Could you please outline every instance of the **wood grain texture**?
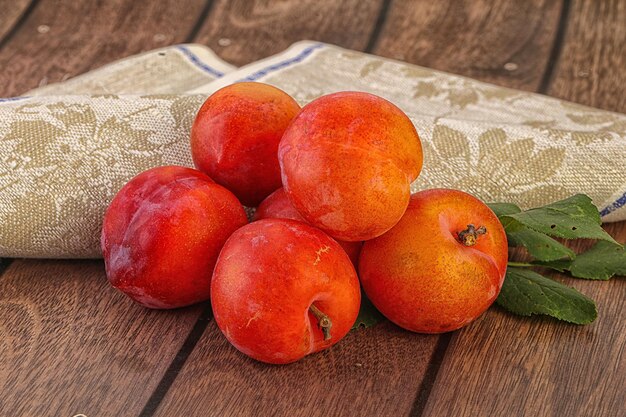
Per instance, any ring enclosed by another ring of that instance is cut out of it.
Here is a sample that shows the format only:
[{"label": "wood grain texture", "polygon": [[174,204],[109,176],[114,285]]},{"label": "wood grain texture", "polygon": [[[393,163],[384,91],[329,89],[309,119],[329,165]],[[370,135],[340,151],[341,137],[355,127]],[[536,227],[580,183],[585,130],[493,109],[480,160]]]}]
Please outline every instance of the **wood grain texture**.
[{"label": "wood grain texture", "polygon": [[291,416],[329,416],[352,415],[392,416],[407,415],[412,406],[417,390],[422,380],[438,338],[434,336],[422,336],[409,333],[387,322],[374,327],[350,332],[339,344],[330,349],[308,357],[294,364],[283,366],[270,366],[249,359],[230,345],[213,322],[209,326],[154,416],[184,415],[189,416],[239,416],[262,415]]},{"label": "wood grain texture", "polygon": [[561,56],[556,66],[548,93],[553,96],[612,111],[626,113],[626,2],[622,0],[611,0],[587,1],[572,1]]},{"label": "wood grain texture", "polygon": [[[147,312],[108,288],[101,263],[16,261],[0,278],[0,390],[0,414],[5,415],[139,415],[200,315],[200,308],[165,313]],[[197,16],[205,4],[204,0],[180,3],[172,1],[146,4],[129,1],[93,2],[41,1],[0,50],[0,96],[9,96],[37,86],[41,82],[56,82],[119,58],[153,48],[184,41],[195,25]]]},{"label": "wood grain texture", "polygon": [[[626,400],[626,388],[622,382],[626,376],[626,323],[623,318],[626,310],[626,280],[622,277],[605,282],[577,280],[553,273],[556,279],[576,288],[596,301],[600,313],[596,322],[586,326],[575,326],[540,317],[529,319],[513,316],[497,308],[492,309],[483,320],[454,335],[422,416],[454,415],[458,416],[495,415],[523,416],[527,415],[566,416],[614,416],[623,411]],[[558,97],[619,112],[625,112],[626,85],[624,81],[626,64],[625,39],[626,5],[619,1],[603,1],[593,2],[577,1],[571,6],[560,56],[548,87],[549,93]],[[620,242],[626,243],[626,222],[605,225],[605,229]],[[577,251],[588,248],[591,242],[579,242],[571,246]]]},{"label": "wood grain texture", "polygon": [[88,416],[129,416],[138,415],[178,351],[201,311],[196,307],[174,311],[150,311],[138,306],[109,286],[105,277],[103,263],[94,261],[30,261],[13,261],[0,279],[0,404],[0,414],[4,416],[71,416],[82,413]]},{"label": "wood grain texture", "polygon": [[192,30],[206,0],[143,2],[116,0],[101,2],[64,0],[40,0],[33,12],[0,51],[0,97],[16,95],[43,84],[57,82],[123,57],[162,46],[183,42]]},{"label": "wood grain texture", "polygon": [[222,58],[235,65],[240,66],[282,51],[295,42],[306,39],[323,41],[358,50],[364,50],[373,31],[383,2],[379,0],[364,1],[354,0],[339,1],[331,0],[278,1],[216,0],[195,41],[208,45]]},{"label": "wood grain texture", "polygon": [[12,31],[15,26],[26,12],[32,2],[37,0],[0,0],[0,9],[2,12],[0,15],[0,44],[2,43],[6,35]]},{"label": "wood grain texture", "polygon": [[392,2],[387,19],[382,28],[381,35],[373,50],[375,54],[470,77],[508,87],[532,91],[536,90],[542,79],[556,32],[562,1],[550,0],[517,1],[513,0],[466,0],[462,1],[400,0]]}]

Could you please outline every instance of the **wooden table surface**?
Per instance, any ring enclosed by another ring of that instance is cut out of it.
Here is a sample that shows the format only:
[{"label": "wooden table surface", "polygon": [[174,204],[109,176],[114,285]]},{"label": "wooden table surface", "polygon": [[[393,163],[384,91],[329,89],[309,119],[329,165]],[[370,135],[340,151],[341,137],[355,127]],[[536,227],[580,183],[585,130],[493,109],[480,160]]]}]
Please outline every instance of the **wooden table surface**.
[{"label": "wooden table surface", "polygon": [[[519,318],[494,307],[471,326],[450,334],[425,336],[405,332],[387,322],[350,333],[338,346],[288,366],[270,366],[252,361],[231,347],[217,329],[207,304],[166,312],[143,310],[107,285],[102,261],[14,260],[2,260],[0,283],[0,416],[206,416],[251,415],[319,416],[349,415],[396,416],[622,416],[626,414],[625,298],[626,279],[596,282],[557,278],[597,300],[600,317],[591,325],[579,327],[544,318]],[[302,39],[314,39],[480,79],[500,85],[537,92],[617,112],[626,113],[626,1],[542,0],[460,0],[285,1],[169,0],[153,1],[0,0],[0,96],[14,96],[41,84],[59,81],[132,54],[175,43],[196,42],[208,45],[231,64],[242,65],[277,52]],[[619,242],[626,242],[626,221],[605,227]]]}]

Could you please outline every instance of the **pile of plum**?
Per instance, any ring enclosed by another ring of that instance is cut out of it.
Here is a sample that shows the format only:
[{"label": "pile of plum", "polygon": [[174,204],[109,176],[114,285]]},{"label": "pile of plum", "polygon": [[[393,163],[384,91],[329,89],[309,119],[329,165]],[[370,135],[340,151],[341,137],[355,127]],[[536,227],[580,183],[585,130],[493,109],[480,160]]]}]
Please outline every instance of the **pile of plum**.
[{"label": "pile of plum", "polygon": [[[503,283],[507,259],[507,242],[503,228],[494,213],[478,199],[462,191],[442,189],[426,190],[411,195],[410,186],[422,169],[423,156],[420,139],[410,119],[395,105],[377,96],[361,92],[341,92],[322,96],[301,108],[294,99],[280,89],[261,83],[236,83],[212,94],[199,110],[191,131],[190,147],[196,169],[174,166],[158,167],[137,175],[118,192],[105,214],[101,241],[107,276],[111,284],[145,307],[163,309],[182,307],[210,299],[216,323],[229,341],[240,351],[257,360],[272,363],[289,363],[333,345],[345,336],[357,319],[361,302],[361,287],[382,314],[398,325],[414,332],[437,333],[458,329],[481,315],[495,300]],[[243,205],[258,208],[249,224]]]}]

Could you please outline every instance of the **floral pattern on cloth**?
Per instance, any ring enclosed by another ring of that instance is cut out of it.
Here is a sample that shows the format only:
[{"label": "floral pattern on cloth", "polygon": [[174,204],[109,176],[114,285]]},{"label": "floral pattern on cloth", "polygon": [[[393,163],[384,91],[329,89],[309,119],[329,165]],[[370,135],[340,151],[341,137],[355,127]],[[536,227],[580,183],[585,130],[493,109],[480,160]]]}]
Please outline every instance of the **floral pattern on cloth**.
[{"label": "floral pattern on cloth", "polygon": [[10,257],[63,258],[101,258],[100,241],[101,222],[106,208],[118,190],[136,174],[153,167],[168,164],[193,166],[188,145],[190,127],[206,94],[186,94],[191,90],[206,85],[236,68],[217,57],[208,47],[190,44],[165,47],[135,55],[112,63],[60,83],[52,84],[27,92],[28,97],[0,99],[0,243],[0,256]]},{"label": "floral pattern on cloth", "polygon": [[130,178],[147,169],[163,165],[176,165],[193,166],[189,148],[189,130],[198,109],[206,97],[201,95],[177,96],[94,96],[76,96],[71,102],[61,101],[54,97],[14,101],[0,106],[0,120],[10,121],[0,124],[0,147],[2,151],[0,162],[0,252],[3,256],[24,257],[99,257],[101,221],[107,206],[117,192]]}]

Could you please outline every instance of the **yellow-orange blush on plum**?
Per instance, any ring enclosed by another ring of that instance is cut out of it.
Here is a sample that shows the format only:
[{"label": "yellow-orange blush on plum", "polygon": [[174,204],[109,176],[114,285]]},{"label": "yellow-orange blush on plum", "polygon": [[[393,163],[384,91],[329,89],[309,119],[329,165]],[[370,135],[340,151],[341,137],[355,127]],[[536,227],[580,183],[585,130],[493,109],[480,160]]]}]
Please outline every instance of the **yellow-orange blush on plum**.
[{"label": "yellow-orange blush on plum", "polygon": [[365,242],[361,253],[359,267],[361,282],[368,297],[383,315],[401,327],[415,332],[428,333],[439,333],[451,331],[467,325],[481,315],[496,299],[502,286],[507,266],[508,250],[506,235],[502,226],[495,214],[481,201],[466,193],[454,190],[437,189],[419,192],[413,195],[406,212],[396,226],[378,238]]}]

